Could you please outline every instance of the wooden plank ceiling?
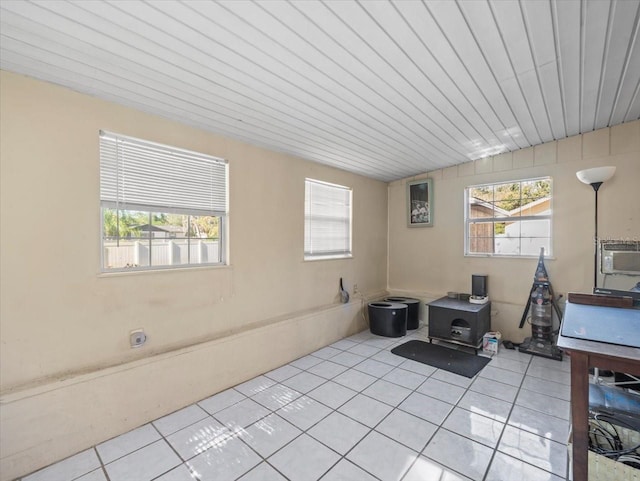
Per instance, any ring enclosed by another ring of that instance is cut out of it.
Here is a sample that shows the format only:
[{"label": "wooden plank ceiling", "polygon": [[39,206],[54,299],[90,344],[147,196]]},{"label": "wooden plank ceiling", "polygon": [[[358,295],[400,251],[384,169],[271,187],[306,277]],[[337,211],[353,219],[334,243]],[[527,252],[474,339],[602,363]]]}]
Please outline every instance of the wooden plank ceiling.
[{"label": "wooden plank ceiling", "polygon": [[111,1],[0,1],[0,68],[60,84],[85,93],[265,147],[382,180],[389,181],[638,119],[640,115],[640,0],[537,0],[353,1],[349,0],[265,1]]}]

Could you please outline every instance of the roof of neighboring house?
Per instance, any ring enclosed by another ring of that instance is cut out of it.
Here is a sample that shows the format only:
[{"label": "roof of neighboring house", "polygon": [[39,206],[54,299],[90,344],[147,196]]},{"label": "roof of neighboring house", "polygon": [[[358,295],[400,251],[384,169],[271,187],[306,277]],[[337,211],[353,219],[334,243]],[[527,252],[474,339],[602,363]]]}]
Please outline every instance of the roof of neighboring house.
[{"label": "roof of neighboring house", "polygon": [[140,224],[142,225],[132,226],[133,229],[137,229],[143,231],[153,231],[173,233],[181,233],[185,232],[185,228],[182,226],[170,225]]},{"label": "roof of neighboring house", "polygon": [[470,203],[472,207],[482,207],[492,212],[496,212],[503,216],[508,217],[511,215],[510,212],[504,209],[497,207],[493,204],[487,201],[474,197],[470,198]]},{"label": "roof of neighboring house", "polygon": [[475,197],[471,197],[470,201],[471,207],[484,208],[489,211],[493,211],[499,214],[499,216],[512,217],[520,214],[524,211],[531,210],[535,210],[538,214],[550,208],[550,197],[546,197],[530,202],[510,211],[497,207],[490,202]]},{"label": "roof of neighboring house", "polygon": [[508,215],[513,216],[521,213],[522,211],[535,209],[537,207],[539,208],[535,210],[539,213],[545,208],[548,209],[550,205],[546,206],[543,204],[550,204],[550,197],[544,197],[537,200],[530,202],[510,211]]}]

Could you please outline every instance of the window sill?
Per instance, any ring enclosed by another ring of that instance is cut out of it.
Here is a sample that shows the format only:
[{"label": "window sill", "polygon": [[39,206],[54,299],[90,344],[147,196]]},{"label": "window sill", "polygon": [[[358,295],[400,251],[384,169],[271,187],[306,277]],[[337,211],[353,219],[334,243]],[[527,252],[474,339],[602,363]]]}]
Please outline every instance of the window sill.
[{"label": "window sill", "polygon": [[342,255],[340,256],[328,256],[308,257],[304,257],[303,261],[308,262],[312,262],[326,260],[328,261],[333,260],[337,260],[352,259],[354,255]]},{"label": "window sill", "polygon": [[[483,258],[506,259],[539,259],[539,255],[520,255],[522,256],[514,255],[503,255],[481,254],[464,254],[464,257],[471,258]],[[544,260],[556,260],[555,256],[546,257],[545,255]]]},{"label": "window sill", "polygon": [[195,272],[207,270],[220,270],[231,269],[232,265],[203,265],[201,266],[177,267],[173,267],[150,269],[128,270],[100,271],[97,275],[98,278],[107,278],[123,276],[140,275],[145,275],[163,273],[188,272]]}]

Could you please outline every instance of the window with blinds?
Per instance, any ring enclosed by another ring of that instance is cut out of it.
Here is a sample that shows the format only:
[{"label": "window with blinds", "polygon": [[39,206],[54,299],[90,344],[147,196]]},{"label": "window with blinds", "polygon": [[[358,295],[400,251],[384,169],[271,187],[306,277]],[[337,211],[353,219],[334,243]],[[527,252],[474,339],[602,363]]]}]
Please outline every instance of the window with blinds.
[{"label": "window with blinds", "polygon": [[340,258],[349,257],[353,254],[351,250],[352,242],[351,238],[352,226],[352,190],[347,187],[323,182],[311,179],[305,179],[305,223],[304,254],[305,260],[329,258]]},{"label": "window with blinds", "polygon": [[100,131],[100,195],[102,222],[102,271],[139,270],[225,264],[225,223],[227,212],[227,165],[224,160],[203,154],[108,132]]}]

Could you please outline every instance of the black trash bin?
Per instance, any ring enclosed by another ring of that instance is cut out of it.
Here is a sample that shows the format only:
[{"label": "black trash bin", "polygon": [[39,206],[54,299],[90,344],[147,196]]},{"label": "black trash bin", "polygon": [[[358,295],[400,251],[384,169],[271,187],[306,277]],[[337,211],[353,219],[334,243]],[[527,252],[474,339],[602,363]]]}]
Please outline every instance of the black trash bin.
[{"label": "black trash bin", "polygon": [[371,333],[381,336],[388,337],[401,337],[406,335],[407,325],[407,316],[408,308],[406,304],[394,303],[382,301],[372,302],[368,304],[369,323]]},{"label": "black trash bin", "polygon": [[419,319],[420,301],[419,299],[403,297],[388,297],[383,300],[386,302],[406,304],[408,308],[407,317],[407,330],[413,330],[418,329],[419,325]]}]

